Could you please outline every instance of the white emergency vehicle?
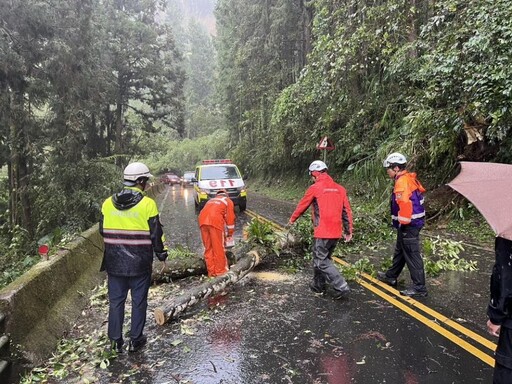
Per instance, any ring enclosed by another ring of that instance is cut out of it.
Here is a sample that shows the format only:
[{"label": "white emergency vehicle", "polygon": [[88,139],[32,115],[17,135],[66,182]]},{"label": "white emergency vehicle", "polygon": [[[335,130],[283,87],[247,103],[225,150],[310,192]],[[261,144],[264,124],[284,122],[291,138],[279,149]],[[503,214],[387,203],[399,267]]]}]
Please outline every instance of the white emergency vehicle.
[{"label": "white emergency vehicle", "polygon": [[246,178],[242,176],[237,166],[228,159],[213,159],[211,160],[203,160],[201,164],[196,166],[194,182],[194,199],[196,210],[199,211],[203,208],[208,199],[215,197],[218,190],[222,189],[226,190],[229,196],[235,205],[239,207],[240,212],[246,210],[247,193],[244,181]]}]

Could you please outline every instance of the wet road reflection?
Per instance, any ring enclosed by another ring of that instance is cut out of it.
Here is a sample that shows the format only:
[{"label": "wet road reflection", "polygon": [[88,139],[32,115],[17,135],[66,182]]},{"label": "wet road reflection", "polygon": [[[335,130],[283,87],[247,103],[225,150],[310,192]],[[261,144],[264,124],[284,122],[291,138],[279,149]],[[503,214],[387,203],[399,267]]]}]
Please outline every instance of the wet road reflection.
[{"label": "wet road reflection", "polygon": [[[184,187],[177,185],[167,187],[157,200],[159,207],[162,224],[164,225],[164,231],[171,248],[175,248],[178,245],[184,246],[197,253],[201,254],[203,251],[194,203],[193,192],[193,187]],[[242,228],[249,218],[245,214],[241,214],[236,210],[237,214],[235,240],[240,240],[242,235]]]}]

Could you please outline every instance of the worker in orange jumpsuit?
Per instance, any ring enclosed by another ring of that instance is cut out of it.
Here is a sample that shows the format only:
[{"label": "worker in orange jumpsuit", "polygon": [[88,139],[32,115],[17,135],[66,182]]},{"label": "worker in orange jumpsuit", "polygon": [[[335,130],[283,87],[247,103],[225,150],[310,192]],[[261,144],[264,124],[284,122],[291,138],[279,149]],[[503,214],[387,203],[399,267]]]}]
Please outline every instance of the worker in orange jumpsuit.
[{"label": "worker in orange jumpsuit", "polygon": [[225,274],[228,270],[228,263],[224,247],[226,231],[228,237],[233,236],[235,227],[235,216],[234,205],[232,201],[225,190],[219,190],[216,196],[208,201],[200,212],[198,220],[201,232],[202,241],[205,249],[204,253],[205,261],[209,277],[215,277]]}]

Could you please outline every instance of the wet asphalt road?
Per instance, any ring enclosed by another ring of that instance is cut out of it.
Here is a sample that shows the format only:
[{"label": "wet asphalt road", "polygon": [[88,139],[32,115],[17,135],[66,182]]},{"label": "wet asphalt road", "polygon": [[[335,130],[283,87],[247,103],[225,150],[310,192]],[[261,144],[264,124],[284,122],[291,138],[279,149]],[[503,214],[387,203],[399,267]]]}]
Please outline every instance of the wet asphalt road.
[{"label": "wet asphalt road", "polygon": [[[90,373],[100,383],[191,383],[203,384],[216,383],[257,384],[298,383],[319,384],[369,383],[491,383],[492,367],[440,333],[420,322],[415,314],[411,315],[357,283],[351,281],[352,292],[348,298],[338,301],[311,293],[307,286],[312,271],[290,275],[277,273],[264,264],[222,294],[208,299],[177,320],[162,326],[155,324],[152,311],[174,295],[200,283],[200,278],[196,277],[151,288],[146,332],[150,341],[144,350],[134,354],[123,353],[105,370]],[[487,301],[490,264],[488,251],[474,248],[472,256],[485,261],[479,273],[449,273],[437,279],[428,279],[430,296],[421,302],[489,340],[495,341],[485,333],[485,306]],[[172,247],[181,244],[201,254],[202,250],[191,188],[172,186],[163,191],[158,200],[165,232]],[[295,207],[291,203],[275,201],[252,194],[248,198],[248,208],[283,225]],[[251,219],[249,214],[237,212],[236,238],[240,239],[243,225]],[[492,352],[482,346],[477,346],[482,353],[492,357]],[[472,340],[452,330],[470,344],[476,345]],[[409,275],[406,269],[402,275]]]}]

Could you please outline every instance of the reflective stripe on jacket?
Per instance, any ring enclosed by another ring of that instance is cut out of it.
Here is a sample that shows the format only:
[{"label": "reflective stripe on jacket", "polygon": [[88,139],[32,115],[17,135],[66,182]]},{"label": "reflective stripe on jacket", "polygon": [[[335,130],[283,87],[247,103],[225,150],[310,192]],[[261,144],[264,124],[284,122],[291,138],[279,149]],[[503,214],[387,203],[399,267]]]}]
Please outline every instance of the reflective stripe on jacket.
[{"label": "reflective stripe on jacket", "polygon": [[228,232],[228,236],[232,236],[235,228],[235,218],[234,205],[231,199],[225,196],[217,196],[207,201],[207,202],[199,214],[198,222],[199,220],[199,226],[208,225],[224,231],[226,226]]},{"label": "reflective stripe on jacket", "polygon": [[121,276],[138,276],[152,272],[153,252],[163,252],[165,248],[164,243],[165,239],[159,217],[158,209],[155,201],[145,195],[136,188],[126,187],[123,191],[106,199],[102,206],[102,214],[100,224],[100,232],[104,239],[105,249],[101,270],[105,270],[110,274]]},{"label": "reflective stripe on jacket", "polygon": [[393,227],[398,228],[399,224],[406,225],[410,225],[414,227],[423,227],[425,219],[424,199],[423,194],[426,190],[416,178],[416,173],[411,173],[407,171],[401,171],[395,179],[394,189],[391,196],[391,212]]},{"label": "reflective stripe on jacket", "polygon": [[293,223],[311,206],[315,238],[332,239],[337,239],[341,238],[343,233],[348,235],[352,233],[353,229],[351,208],[345,188],[338,184],[326,173],[320,173],[317,177],[314,184],[309,187],[300,201],[289,220]]}]

